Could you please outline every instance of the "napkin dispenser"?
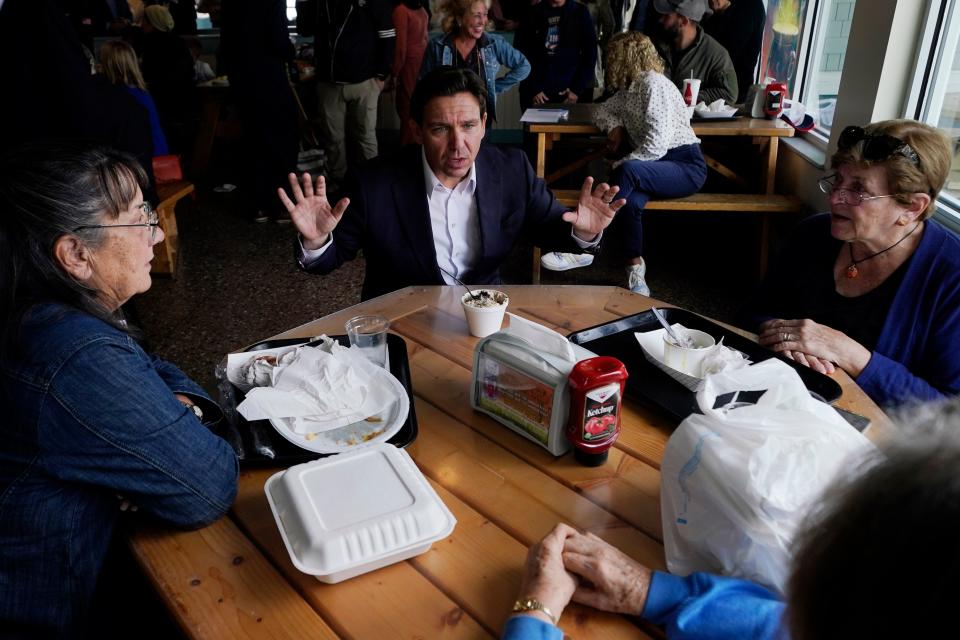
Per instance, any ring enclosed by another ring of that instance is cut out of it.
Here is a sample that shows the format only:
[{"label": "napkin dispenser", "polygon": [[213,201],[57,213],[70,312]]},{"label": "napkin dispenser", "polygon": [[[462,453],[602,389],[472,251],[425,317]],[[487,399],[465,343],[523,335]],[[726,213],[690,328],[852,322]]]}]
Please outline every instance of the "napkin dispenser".
[{"label": "napkin dispenser", "polygon": [[[566,353],[544,349],[542,343],[519,336],[513,331],[508,330],[495,333],[479,341],[475,348],[470,399],[472,408],[491,417],[517,433],[547,449],[553,456],[560,456],[569,450],[571,446],[565,434],[569,408],[568,374],[577,361],[596,356],[591,351],[563,339]],[[511,316],[511,330],[524,319]],[[542,327],[542,332],[559,335]],[[522,321],[527,325],[533,325],[528,321]]]}]

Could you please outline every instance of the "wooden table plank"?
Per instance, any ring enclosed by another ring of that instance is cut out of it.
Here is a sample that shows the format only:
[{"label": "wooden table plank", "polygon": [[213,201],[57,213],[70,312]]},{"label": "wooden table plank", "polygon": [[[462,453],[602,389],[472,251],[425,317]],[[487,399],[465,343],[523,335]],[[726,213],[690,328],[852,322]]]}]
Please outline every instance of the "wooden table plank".
[{"label": "wooden table plank", "polygon": [[[500,629],[508,616],[519,587],[522,568],[527,551],[527,543],[519,542],[493,524],[481,513],[473,509],[446,488],[443,482],[432,481],[441,498],[458,520],[457,528],[452,536],[434,545],[429,553],[413,558],[410,562],[437,584],[460,601],[469,603],[470,613],[480,619],[488,621],[492,628]],[[569,637],[608,639],[641,639],[649,637],[625,618],[572,604],[563,613],[560,624]]]},{"label": "wooden table plank", "polygon": [[[424,436],[410,446],[410,450],[422,471],[515,537],[528,545],[540,540],[557,522],[564,521],[609,540],[627,553],[648,565],[658,568],[664,567],[663,550],[659,543],[569,488],[557,482],[513,453],[439,412],[430,405],[418,401],[417,410],[424,411]],[[574,464],[564,458],[562,464]]]},{"label": "wooden table plank", "polygon": [[134,534],[129,543],[134,556],[187,636],[199,639],[298,639],[302,638],[335,639],[337,635],[270,564],[253,544],[230,519],[224,518],[200,530],[175,532],[145,527]]},{"label": "wooden table plank", "polygon": [[[461,367],[451,367],[449,362],[437,354],[418,345],[411,357],[411,369],[418,397],[492,441],[502,443],[520,458],[636,527],[657,541],[662,539],[659,505],[659,470],[637,460],[628,453],[629,449],[614,448],[606,465],[593,468],[580,466],[569,455],[557,459],[538,445],[518,435],[488,417],[474,411],[469,405],[470,371]],[[625,425],[625,429],[629,432],[635,427]]]},{"label": "wooden table plank", "polygon": [[249,535],[254,538],[286,578],[337,632],[345,637],[368,638],[430,638],[459,639],[489,637],[490,633],[408,563],[398,563],[335,585],[322,583],[312,576],[303,573],[294,567],[283,544],[263,492],[263,484],[276,469],[243,473],[234,513]]}]

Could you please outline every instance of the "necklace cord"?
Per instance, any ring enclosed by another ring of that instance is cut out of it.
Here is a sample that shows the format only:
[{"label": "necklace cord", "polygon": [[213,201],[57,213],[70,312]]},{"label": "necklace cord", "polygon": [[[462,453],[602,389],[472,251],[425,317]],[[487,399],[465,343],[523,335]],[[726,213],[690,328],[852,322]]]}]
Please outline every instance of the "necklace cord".
[{"label": "necklace cord", "polygon": [[893,244],[864,258],[857,260],[854,259],[852,247],[853,242],[848,242],[848,249],[851,262],[847,269],[854,268],[861,263],[872,259],[892,249],[900,244],[913,234],[923,221],[919,221],[910,231]]}]

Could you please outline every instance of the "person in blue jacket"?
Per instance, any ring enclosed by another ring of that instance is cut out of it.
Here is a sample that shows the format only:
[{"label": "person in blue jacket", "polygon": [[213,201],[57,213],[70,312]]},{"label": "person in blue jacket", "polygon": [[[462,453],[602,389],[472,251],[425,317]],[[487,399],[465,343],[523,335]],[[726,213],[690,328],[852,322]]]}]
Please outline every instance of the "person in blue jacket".
[{"label": "person in blue jacket", "polygon": [[[443,66],[469,69],[480,77],[487,89],[487,112],[490,120],[497,120],[496,104],[498,96],[530,75],[531,66],[526,57],[500,36],[486,32],[491,24],[487,18],[491,0],[444,0],[439,9],[442,19],[442,34],[434,37],[428,44],[420,72],[421,79],[434,69]],[[505,66],[510,70],[504,76],[498,77],[500,69]]]},{"label": "person in blue jacket", "polygon": [[154,246],[165,238],[156,215],[142,197],[147,175],[131,155],[83,142],[60,142],[13,148],[0,157],[0,397],[5,411],[0,426],[0,631],[2,638],[87,637],[87,617],[111,540],[126,506],[132,503],[141,515],[161,524],[186,529],[202,527],[228,512],[237,492],[238,464],[232,447],[207,427],[223,414],[205,391],[173,365],[143,351],[120,306],[151,286],[150,265]]},{"label": "person in blue jacket", "polygon": [[518,600],[501,636],[505,640],[561,640],[564,635],[558,623],[565,607],[571,601],[605,611],[636,616],[663,627],[669,640],[811,640],[863,638],[943,637],[960,592],[955,574],[960,567],[960,483],[956,471],[960,466],[960,398],[914,409],[907,438],[866,466],[867,471],[854,479],[841,481],[827,495],[823,507],[810,514],[800,536],[786,597],[745,580],[700,573],[682,577],[650,569],[590,533],[582,533],[562,522],[529,551]]},{"label": "person in blue jacket", "polygon": [[828,195],[830,213],[808,218],[790,238],[781,258],[775,262],[750,310],[751,329],[758,330],[760,344],[823,373],[831,373],[837,366],[847,372],[873,400],[884,407],[960,394],[960,239],[931,219],[936,207],[936,199],[950,172],[952,153],[948,138],[932,126],[910,120],[892,120],[843,129],[832,162],[832,175],[821,180],[820,187]]}]

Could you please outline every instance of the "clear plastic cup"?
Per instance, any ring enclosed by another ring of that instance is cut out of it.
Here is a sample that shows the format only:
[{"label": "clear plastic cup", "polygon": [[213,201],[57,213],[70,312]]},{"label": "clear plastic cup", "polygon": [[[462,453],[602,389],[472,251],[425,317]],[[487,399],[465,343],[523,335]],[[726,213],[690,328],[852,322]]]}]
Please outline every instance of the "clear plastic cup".
[{"label": "clear plastic cup", "polygon": [[389,320],[383,316],[375,315],[364,315],[352,318],[346,322],[345,327],[350,344],[360,349],[364,356],[375,364],[383,368],[388,368],[387,347],[387,332],[390,326]]}]

